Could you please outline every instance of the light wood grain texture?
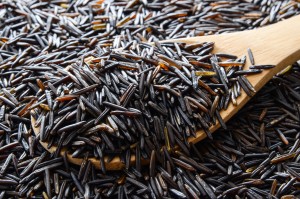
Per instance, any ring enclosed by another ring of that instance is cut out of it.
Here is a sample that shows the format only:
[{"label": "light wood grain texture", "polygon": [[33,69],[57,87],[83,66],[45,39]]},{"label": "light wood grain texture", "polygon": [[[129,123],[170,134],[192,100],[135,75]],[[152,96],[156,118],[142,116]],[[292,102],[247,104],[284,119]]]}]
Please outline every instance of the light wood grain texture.
[{"label": "light wood grain texture", "polygon": [[[248,47],[252,50],[256,64],[269,64],[276,65],[274,69],[265,70],[261,73],[253,75],[247,77],[254,87],[257,92],[276,74],[287,66],[300,59],[300,16],[296,16],[292,18],[266,27],[253,30],[217,35],[205,36],[171,40],[161,41],[162,42],[183,42],[188,43],[211,42],[215,42],[214,53],[221,52],[232,54],[241,57],[247,54]],[[242,91],[241,95],[237,100],[237,106],[230,104],[227,110],[220,111],[221,116],[225,122],[227,121],[243,107],[250,98]],[[122,163],[121,163],[119,158],[115,158],[107,164],[107,158],[105,158],[107,170],[118,170],[122,169],[126,166]],[[202,131],[198,131],[195,137],[190,137],[189,141],[194,143],[198,142],[206,137],[206,134]],[[76,158],[72,158],[70,154],[67,155],[70,162],[80,165],[83,159]],[[96,168],[100,168],[100,161],[92,157],[90,161],[94,164]],[[42,146],[52,153],[56,150],[56,147],[47,148],[47,143],[41,142]],[[211,133],[215,131],[221,126],[218,122],[210,128]],[[246,71],[249,67],[250,63],[248,59],[244,68]],[[39,135],[39,129],[33,127],[35,134]],[[135,163],[135,156],[131,156],[131,163]],[[65,147],[61,152],[62,156],[66,150]],[[36,122],[32,117],[32,125]],[[146,160],[142,163],[147,164]]]}]

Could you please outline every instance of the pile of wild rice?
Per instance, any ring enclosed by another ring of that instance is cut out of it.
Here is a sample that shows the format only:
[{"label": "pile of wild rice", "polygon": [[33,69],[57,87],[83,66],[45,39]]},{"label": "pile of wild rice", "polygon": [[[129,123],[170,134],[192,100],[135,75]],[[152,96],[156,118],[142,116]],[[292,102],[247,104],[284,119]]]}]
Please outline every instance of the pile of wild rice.
[{"label": "pile of wild rice", "polygon": [[[165,145],[170,152],[176,145],[186,150],[187,138],[191,136],[196,136],[196,130],[204,129],[208,136],[212,138],[208,128],[217,120],[227,129],[219,113],[220,109],[226,109],[229,103],[235,103],[243,88],[251,97],[255,91],[244,75],[249,75],[261,72],[261,68],[269,68],[274,66],[268,65],[253,65],[253,69],[242,70],[246,58],[240,59],[232,55],[224,54],[210,54],[214,43],[205,43],[187,45],[174,43],[164,43],[154,47],[146,44],[140,45],[133,49],[114,52],[105,52],[99,57],[92,59],[92,65],[84,62],[74,63],[66,68],[51,64],[44,67],[32,66],[33,76],[46,73],[48,77],[46,83],[31,94],[37,99],[29,108],[25,103],[24,107],[36,111],[31,113],[36,120],[34,126],[40,129],[39,134],[40,140],[48,143],[49,148],[54,145],[59,146],[54,153],[58,155],[62,147],[66,147],[73,157],[83,157],[88,150],[91,157],[95,156],[103,162],[106,155],[123,157],[128,169],[130,159],[128,154],[134,153],[133,145],[137,144],[142,155],[144,159],[150,159],[151,150],[159,150]],[[179,57],[173,59],[165,52],[172,52]],[[140,154],[137,158],[141,158]]]},{"label": "pile of wild rice", "polygon": [[[205,43],[194,45],[172,43],[158,44],[158,40],[246,30],[276,22],[300,13],[298,1],[169,1],[92,1],[80,0],[71,2],[63,1],[1,1],[0,7],[0,198],[175,198],[286,198],[299,197],[300,177],[299,149],[300,109],[300,68],[297,62],[286,74],[276,77],[228,124],[226,130],[219,130],[212,140],[207,140],[197,145],[187,144],[186,138],[194,135],[196,129],[203,128],[208,136],[212,137],[207,129],[217,120],[222,121],[218,113],[238,97],[241,89],[252,95],[254,91],[244,75],[260,72],[262,66],[255,66],[249,71],[242,71],[245,59],[222,53],[212,55],[213,43]],[[126,165],[125,170],[116,172],[95,169],[87,157],[95,157],[102,163],[104,155],[112,158],[119,155]],[[60,157],[59,150],[67,145],[73,157],[84,157],[84,162],[79,166],[68,163],[66,156]],[[39,139],[59,147],[54,154],[50,154],[38,143]],[[36,126],[41,129],[39,136],[34,135],[30,122],[30,115],[36,118]],[[129,156],[134,153],[138,157],[134,165],[129,165]],[[150,166],[141,166],[141,157],[150,159]],[[153,47],[146,42],[156,42]],[[181,150],[172,149],[177,144]]]}]

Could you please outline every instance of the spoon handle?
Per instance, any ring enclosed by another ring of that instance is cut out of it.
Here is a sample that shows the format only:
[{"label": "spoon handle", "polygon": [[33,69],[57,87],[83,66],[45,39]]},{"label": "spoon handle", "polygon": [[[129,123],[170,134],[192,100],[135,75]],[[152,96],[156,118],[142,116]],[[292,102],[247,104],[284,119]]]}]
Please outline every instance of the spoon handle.
[{"label": "spoon handle", "polygon": [[[258,74],[247,76],[247,78],[251,83],[256,91],[258,91],[275,75],[286,67],[294,63],[298,60],[300,60],[300,15],[266,27],[247,31],[237,32],[219,35],[213,35],[201,37],[195,37],[165,41],[163,42],[168,42],[172,41],[189,43],[210,42],[215,42],[215,52],[224,52],[236,55],[240,57],[246,54],[248,48],[250,48],[253,53],[256,64],[260,65],[269,64],[277,66],[268,70],[264,70]],[[226,122],[234,115],[251,99],[244,91],[241,95],[237,100],[237,106],[235,106],[231,103],[227,109],[220,112],[221,117]],[[198,131],[195,137],[190,137],[189,141],[194,143],[198,142],[206,137],[206,134],[202,131]],[[219,128],[220,124],[218,122],[209,129],[212,133]],[[249,69],[250,65],[250,61],[247,61],[244,67],[245,70]]]}]

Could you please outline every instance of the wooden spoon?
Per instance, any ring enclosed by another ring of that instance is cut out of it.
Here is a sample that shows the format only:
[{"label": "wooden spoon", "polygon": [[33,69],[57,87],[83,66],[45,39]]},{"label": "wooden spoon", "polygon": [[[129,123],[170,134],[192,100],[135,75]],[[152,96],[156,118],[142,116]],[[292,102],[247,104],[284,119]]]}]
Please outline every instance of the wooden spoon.
[{"label": "wooden spoon", "polygon": [[[232,54],[241,57],[246,54],[248,47],[252,50],[256,64],[266,64],[277,65],[273,69],[265,70],[261,73],[253,75],[247,77],[255,89],[257,91],[261,89],[272,77],[289,65],[290,65],[300,59],[300,16],[296,16],[291,18],[266,27],[253,30],[232,33],[217,35],[195,37],[179,39],[165,40],[160,42],[182,42],[190,44],[192,43],[207,42],[215,42],[214,52],[222,52]],[[237,98],[237,106],[230,104],[227,110],[222,110],[220,114],[224,121],[227,121],[243,107],[250,98],[243,90],[241,96]],[[118,170],[122,169],[126,166],[121,162],[119,157],[116,157],[109,162],[107,157],[105,157],[106,170]],[[194,143],[198,142],[206,137],[206,133],[201,130],[196,133],[196,137],[190,137],[188,141]],[[69,161],[78,165],[82,163],[83,159],[79,158],[73,158],[70,153],[67,153],[67,157]],[[56,147],[47,148],[48,143],[39,141],[43,147],[51,153],[56,152]],[[100,161],[95,158],[88,159],[93,163],[96,168],[100,169]],[[31,121],[33,130],[36,135],[39,135],[39,128],[34,128],[35,120],[32,116]],[[215,131],[221,126],[217,121],[216,125],[210,127],[210,133]],[[245,70],[249,69],[249,61],[247,61],[244,67]],[[59,154],[63,155],[67,149],[63,148]],[[131,163],[135,163],[135,156],[131,156]],[[148,160],[144,160],[142,164],[147,164]]]}]

